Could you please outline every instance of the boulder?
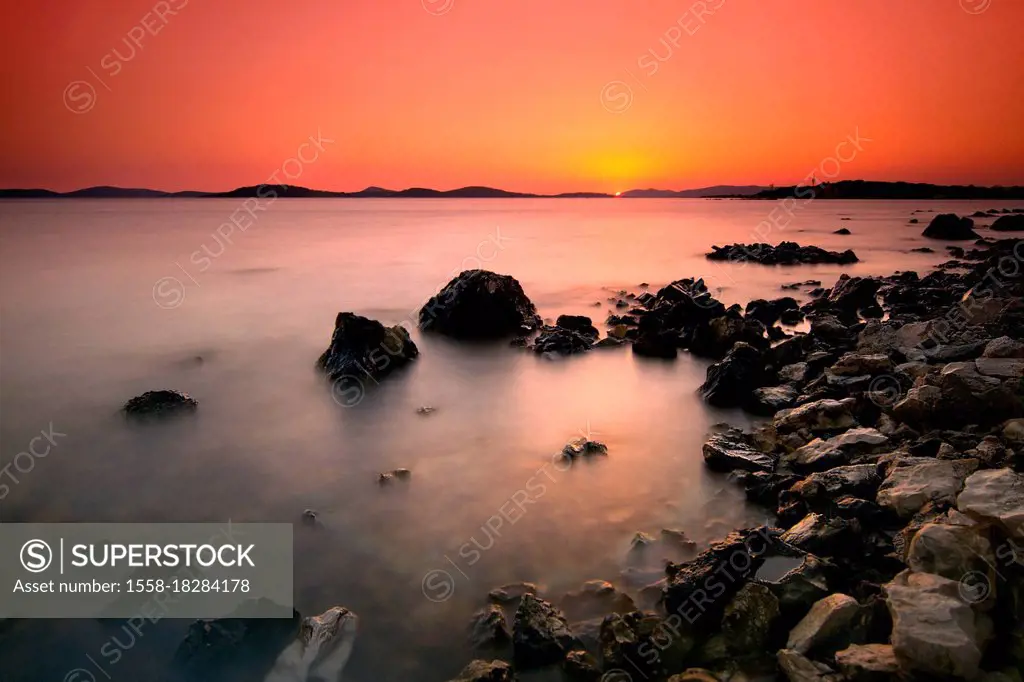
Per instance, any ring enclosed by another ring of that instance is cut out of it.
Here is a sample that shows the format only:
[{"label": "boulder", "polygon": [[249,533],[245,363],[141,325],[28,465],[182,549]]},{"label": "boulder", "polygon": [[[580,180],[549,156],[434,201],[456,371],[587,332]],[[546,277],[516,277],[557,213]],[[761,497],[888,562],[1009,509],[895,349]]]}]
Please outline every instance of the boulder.
[{"label": "boulder", "polygon": [[[812,554],[805,554],[796,566],[788,570],[776,580],[767,580],[759,573],[757,577],[766,584],[778,598],[781,611],[788,616],[799,618],[808,612],[812,605],[830,593],[827,575],[834,567],[826,561]],[[769,558],[762,571],[768,568],[769,564],[774,558]],[[779,559],[792,563],[792,558]],[[790,618],[791,622],[795,622],[795,618]]]},{"label": "boulder", "polygon": [[1024,378],[1024,358],[989,358],[983,357],[975,360],[975,365],[978,372],[982,375],[1002,379],[1019,379]]},{"label": "boulder", "polygon": [[399,325],[387,328],[379,322],[348,312],[342,312],[337,314],[330,344],[317,361],[317,365],[333,382],[345,378],[356,382],[365,375],[374,381],[378,381],[417,358],[419,352],[405,328]]},{"label": "boulder", "polygon": [[844,594],[837,593],[828,596],[815,603],[807,614],[790,632],[786,647],[805,655],[812,651],[818,651],[831,646],[833,651],[850,644],[855,622],[860,614],[861,608],[857,600]]},{"label": "boulder", "polygon": [[722,633],[725,637],[728,649],[739,656],[765,648],[772,633],[773,626],[780,615],[779,602],[777,598],[766,586],[754,583],[747,583],[736,594],[726,607],[722,621]]},{"label": "boulder", "polygon": [[980,235],[972,229],[974,224],[973,220],[967,217],[962,218],[954,214],[939,214],[934,217],[922,234],[926,237],[944,240],[968,240],[979,239]]},{"label": "boulder", "polygon": [[811,513],[781,535],[780,539],[787,544],[813,554],[829,556],[837,554],[848,553],[853,532],[851,522],[838,517],[830,519],[821,514]]},{"label": "boulder", "polygon": [[573,621],[587,620],[611,613],[625,614],[636,610],[636,606],[631,598],[626,594],[617,590],[611,583],[601,580],[592,580],[583,584],[579,590],[569,592],[565,594],[559,604],[566,617]]},{"label": "boulder", "polygon": [[781,314],[786,311],[799,310],[799,303],[793,297],[783,297],[775,300],[756,299],[749,302],[746,307],[745,312],[746,317],[756,319],[766,326],[770,326],[780,319]]},{"label": "boulder", "polygon": [[853,496],[859,498],[874,498],[876,490],[881,482],[874,464],[859,464],[861,465],[840,466],[821,472],[814,473],[792,486],[791,492],[798,495],[810,504],[830,504],[843,496]]},{"label": "boulder", "polygon": [[1024,231],[1024,214],[1012,214],[1010,215],[1003,215],[996,219],[990,227],[991,230],[999,232],[1004,231]]},{"label": "boulder", "polygon": [[738,341],[720,362],[713,364],[708,368],[706,381],[699,389],[700,393],[709,404],[719,407],[737,407],[750,400],[753,389],[760,387],[764,380],[763,362],[761,352],[747,343]]},{"label": "boulder", "polygon": [[977,526],[971,525],[959,525],[948,523],[926,523],[914,535],[910,545],[907,560],[908,567],[915,572],[935,574],[959,582],[967,575],[980,574],[990,585],[994,585],[995,576],[992,568],[995,564],[995,556],[990,542]]},{"label": "boulder", "polygon": [[745,405],[746,409],[755,414],[766,416],[771,416],[782,410],[793,406],[800,394],[798,390],[792,386],[784,384],[783,385],[758,388],[753,390],[749,399]]},{"label": "boulder", "polygon": [[195,412],[199,402],[188,394],[174,390],[158,390],[146,392],[127,401],[123,406],[122,410],[126,417],[137,418],[164,417]]},{"label": "boulder", "polygon": [[511,637],[503,611],[497,604],[491,603],[473,615],[470,625],[470,642],[476,648],[488,648],[505,646],[510,641]]},{"label": "boulder", "polygon": [[875,428],[854,428],[826,440],[816,438],[794,451],[783,456],[783,460],[798,471],[824,471],[847,463],[855,456],[879,451],[888,445],[889,439]]},{"label": "boulder", "polygon": [[1011,538],[1024,539],[1024,476],[1008,468],[978,471],[967,478],[962,490],[956,500],[957,509],[970,517],[1000,526]]},{"label": "boulder", "polygon": [[898,663],[892,646],[887,644],[855,644],[835,654],[836,666],[849,682],[889,682],[897,678],[898,668]]},{"label": "boulder", "polygon": [[874,354],[868,355],[853,353],[847,353],[841,357],[828,369],[829,373],[838,376],[860,376],[869,375],[874,376],[887,374],[893,372],[893,363],[887,354]]},{"label": "boulder", "polygon": [[783,649],[777,652],[777,659],[779,667],[790,682],[841,682],[841,678],[831,668],[824,664],[812,661],[798,652],[788,649]]},{"label": "boulder", "polygon": [[909,674],[937,678],[973,679],[978,675],[982,652],[983,633],[979,629],[973,609],[961,599],[959,583],[933,574],[904,571],[884,587],[887,605],[893,620],[891,640],[894,654],[902,671]]},{"label": "boulder", "polygon": [[540,326],[540,320],[534,305],[526,295],[519,282],[512,277],[480,269],[464,271],[454,278],[436,295],[427,301],[419,313],[419,322],[421,329],[463,339],[490,339],[512,336],[526,329],[535,329]]},{"label": "boulder", "polygon": [[590,317],[579,315],[560,315],[556,321],[556,326],[564,329],[568,329],[595,340],[599,335],[599,331],[594,327]]},{"label": "boulder", "polygon": [[679,339],[678,333],[672,332],[646,332],[642,331],[636,339],[632,346],[633,353],[640,356],[667,359],[675,359],[678,353]]},{"label": "boulder", "polygon": [[711,469],[718,471],[760,471],[771,472],[775,469],[776,460],[773,455],[767,454],[758,449],[751,438],[738,429],[730,429],[724,432],[712,434],[703,446],[702,451],[706,465]]},{"label": "boulder", "polygon": [[534,668],[561,663],[566,653],[572,648],[573,638],[564,615],[547,602],[527,593],[523,595],[513,621],[513,652],[517,669]]},{"label": "boulder", "polygon": [[884,480],[877,493],[877,504],[893,511],[903,518],[908,518],[914,515],[928,502],[946,505],[953,505],[964,486],[964,481],[978,466],[978,461],[973,459],[950,461],[936,460],[913,461],[909,460],[897,461]]},{"label": "boulder", "polygon": [[485,661],[477,659],[471,662],[454,678],[449,682],[512,682],[514,678],[511,666],[507,663],[499,660]]},{"label": "boulder", "polygon": [[1024,343],[1006,336],[1002,336],[992,340],[986,345],[981,357],[986,358],[1024,358]]},{"label": "boulder", "polygon": [[851,277],[843,273],[829,292],[825,300],[829,307],[838,309],[848,314],[853,314],[862,309],[877,305],[876,295],[881,285],[881,281],[873,278]]}]

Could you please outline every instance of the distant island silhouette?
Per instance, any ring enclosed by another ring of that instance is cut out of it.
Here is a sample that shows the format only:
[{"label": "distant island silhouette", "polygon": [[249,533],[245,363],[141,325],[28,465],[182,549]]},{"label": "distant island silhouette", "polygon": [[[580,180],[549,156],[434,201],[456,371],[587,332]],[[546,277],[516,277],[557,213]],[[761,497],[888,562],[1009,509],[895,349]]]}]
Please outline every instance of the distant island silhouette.
[{"label": "distant island silhouette", "polygon": [[89,187],[68,192],[57,192],[45,189],[0,189],[0,199],[46,199],[69,198],[129,199],[140,198],[242,198],[274,196],[278,198],[611,198],[630,199],[661,198],[688,198],[776,200],[788,197],[826,199],[863,199],[874,200],[897,199],[922,200],[967,199],[1008,200],[1024,199],[1024,186],[939,185],[920,183],[849,180],[832,183],[774,187],[751,185],[721,185],[685,190],[634,189],[614,194],[597,192],[571,192],[555,194],[524,193],[482,186],[470,186],[449,190],[441,190],[417,187],[395,190],[372,186],[356,192],[327,191],[292,185],[269,184],[246,186],[223,192],[184,191],[172,192],[151,189],[104,186]]}]

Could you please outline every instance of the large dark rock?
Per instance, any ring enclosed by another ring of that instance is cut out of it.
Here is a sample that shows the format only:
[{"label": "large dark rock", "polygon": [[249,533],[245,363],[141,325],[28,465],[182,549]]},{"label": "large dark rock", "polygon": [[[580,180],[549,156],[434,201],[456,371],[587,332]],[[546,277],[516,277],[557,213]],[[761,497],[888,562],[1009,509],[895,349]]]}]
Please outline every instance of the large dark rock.
[{"label": "large dark rock", "polygon": [[452,280],[423,306],[419,314],[419,324],[422,329],[464,339],[490,339],[515,335],[525,329],[535,329],[541,324],[535,306],[525,294],[519,282],[511,276],[501,275],[485,270],[466,270]]},{"label": "large dark rock", "polygon": [[967,217],[962,218],[954,214],[939,214],[934,217],[922,234],[926,237],[945,240],[969,240],[981,238],[973,229],[974,221]]},{"label": "large dark rock", "polygon": [[751,317],[758,320],[767,326],[773,325],[779,319],[783,312],[799,309],[799,305],[795,299],[791,297],[784,297],[774,300],[756,299],[749,302],[746,307],[745,312],[745,316],[749,318]]},{"label": "large dark rock", "polygon": [[318,359],[317,366],[333,380],[343,377],[357,378],[365,374],[377,381],[415,359],[420,354],[403,326],[386,328],[379,322],[348,312],[340,312],[337,316],[329,348]]},{"label": "large dark rock", "polygon": [[159,390],[155,391],[149,391],[126,402],[122,409],[126,416],[137,418],[161,417],[194,412],[198,406],[198,401],[187,394],[173,390]]},{"label": "large dark rock", "polygon": [[513,644],[514,656],[517,669],[535,668],[560,663],[572,647],[573,638],[564,615],[549,603],[530,594],[524,594],[514,617],[513,628]]},{"label": "large dark rock", "polygon": [[766,349],[770,342],[766,336],[765,324],[751,317],[743,318],[738,311],[730,310],[724,315],[706,321],[698,325],[693,329],[689,344],[690,352],[701,357],[721,358],[738,342],[744,342],[756,348]]},{"label": "large dark rock", "polygon": [[595,338],[575,331],[558,327],[544,329],[534,343],[533,350],[539,354],[550,352],[565,355],[584,352],[591,349]]},{"label": "large dark rock", "polygon": [[595,339],[599,336],[599,332],[593,325],[591,318],[580,315],[560,315],[557,319],[556,326],[565,329],[571,330],[577,332],[581,335]]},{"label": "large dark rock", "polygon": [[1013,214],[1011,215],[1004,215],[995,220],[989,229],[994,231],[1024,231],[1024,214]]},{"label": "large dark rock", "polygon": [[720,407],[738,407],[751,400],[753,390],[760,387],[764,380],[764,372],[762,352],[743,341],[735,344],[721,361],[708,367],[706,380],[699,390],[701,394],[708,403]]},{"label": "large dark rock", "polygon": [[802,246],[794,242],[782,242],[777,246],[761,243],[748,245],[734,244],[723,247],[712,246],[713,251],[705,255],[709,260],[739,262],[752,262],[768,265],[829,264],[848,264],[858,262],[856,254],[851,250],[840,252],[829,251],[815,246]]}]

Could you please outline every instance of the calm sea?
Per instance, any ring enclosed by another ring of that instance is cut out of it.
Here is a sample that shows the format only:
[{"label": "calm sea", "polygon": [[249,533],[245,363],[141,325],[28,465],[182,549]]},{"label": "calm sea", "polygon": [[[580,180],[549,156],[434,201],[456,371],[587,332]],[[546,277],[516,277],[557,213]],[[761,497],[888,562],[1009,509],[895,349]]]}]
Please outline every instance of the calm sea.
[{"label": "calm sea", "polygon": [[[63,433],[46,457],[23,462],[0,505],[1,522],[140,521],[295,522],[295,600],[305,615],[343,604],[360,615],[360,633],[345,677],[352,680],[441,681],[451,677],[473,656],[465,642],[467,621],[493,587],[512,581],[536,581],[552,599],[594,577],[634,590],[624,573],[632,535],[678,527],[701,545],[766,517],[724,478],[705,472],[699,448],[714,422],[747,423],[741,413],[708,409],[695,394],[708,362],[684,355],[674,362],[643,361],[624,347],[553,361],[501,344],[468,346],[411,332],[422,356],[410,368],[357,396],[336,397],[313,369],[340,310],[414,327],[418,307],[462,269],[481,267],[517,277],[546,320],[563,313],[589,314],[602,330],[612,293],[702,275],[725,303],[782,296],[781,283],[818,278],[827,287],[843,272],[868,275],[928,267],[948,259],[940,242],[934,254],[907,253],[928,241],[919,236],[933,209],[961,213],[1004,206],[993,202],[809,202],[788,217],[775,202],[711,200],[280,200],[250,219],[239,200],[69,200],[0,202],[0,466],[7,466],[41,430]],[[7,682],[63,679],[74,668],[91,668],[98,680],[157,680],[189,623],[164,619],[132,637],[117,623],[90,621],[0,622],[0,678]],[[786,240],[858,252],[861,264],[776,268],[709,263],[702,255],[712,244]],[[128,397],[159,387],[185,390],[201,402],[195,417],[141,427],[127,424],[116,412]],[[609,445],[609,457],[564,469],[552,468],[551,458],[569,439],[587,434]],[[412,480],[380,488],[375,475],[398,466],[412,469]],[[306,507],[320,512],[317,528],[299,522]]]}]

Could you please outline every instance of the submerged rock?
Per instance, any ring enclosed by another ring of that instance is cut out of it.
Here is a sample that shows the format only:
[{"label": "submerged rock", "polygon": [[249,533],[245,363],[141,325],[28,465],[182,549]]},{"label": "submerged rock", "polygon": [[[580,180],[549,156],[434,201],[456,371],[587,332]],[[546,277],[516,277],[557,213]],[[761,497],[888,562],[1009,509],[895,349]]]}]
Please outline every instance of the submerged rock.
[{"label": "submerged rock", "polygon": [[511,635],[509,631],[505,616],[501,608],[497,604],[491,603],[473,615],[470,624],[470,642],[476,648],[487,648],[502,647],[511,641]]},{"label": "submerged rock", "polygon": [[383,378],[418,357],[419,352],[406,330],[401,325],[386,328],[380,322],[347,312],[342,312],[337,315],[330,344],[317,361],[318,368],[325,372],[332,381],[347,378],[357,380],[365,374],[376,381]]},{"label": "submerged rock", "polygon": [[463,339],[489,339],[513,336],[525,329],[534,329],[540,326],[540,320],[534,305],[526,295],[519,282],[512,277],[484,270],[476,269],[464,271],[454,278],[436,295],[427,301],[419,313],[419,322],[421,329]]},{"label": "submerged rock", "polygon": [[127,417],[161,417],[194,412],[198,406],[198,401],[194,398],[185,393],[174,390],[159,390],[155,391],[149,391],[126,402],[122,410]]}]

